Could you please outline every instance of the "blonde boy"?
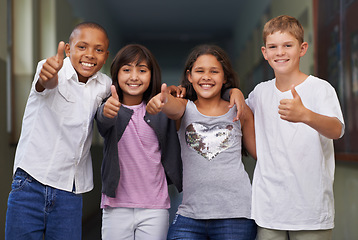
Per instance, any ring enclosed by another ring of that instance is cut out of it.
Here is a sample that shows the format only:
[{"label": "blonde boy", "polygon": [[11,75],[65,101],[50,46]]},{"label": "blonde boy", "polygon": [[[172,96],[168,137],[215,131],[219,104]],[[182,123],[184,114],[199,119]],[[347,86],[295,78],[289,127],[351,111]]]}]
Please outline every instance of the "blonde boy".
[{"label": "blonde boy", "polygon": [[273,69],[275,74],[275,79],[258,84],[248,97],[247,102],[254,114],[257,152],[257,163],[254,174],[253,185],[252,215],[259,227],[258,232],[258,240],[284,240],[289,239],[306,240],[331,239],[331,233],[334,226],[334,209],[333,186],[335,162],[334,157],[333,140],[341,137],[344,132],[344,122],[338,99],[334,89],[328,82],[313,76],[309,76],[299,70],[300,58],[305,55],[308,45],[303,39],[304,33],[302,26],[295,18],[288,16],[279,16],[266,23],[263,32],[264,45],[261,50],[264,57]]},{"label": "blonde boy", "polygon": [[[93,187],[92,164],[90,150],[94,115],[102,100],[109,95],[111,82],[109,77],[99,72],[108,57],[108,47],[109,43],[106,31],[98,24],[85,22],[76,26],[70,36],[69,43],[59,42],[57,55],[39,62],[34,79],[24,114],[20,139],[17,147],[14,164],[14,173],[12,185],[12,190],[9,195],[6,219],[5,240],[52,239],[81,240],[82,193],[90,191]],[[64,51],[67,56],[64,60]]]}]

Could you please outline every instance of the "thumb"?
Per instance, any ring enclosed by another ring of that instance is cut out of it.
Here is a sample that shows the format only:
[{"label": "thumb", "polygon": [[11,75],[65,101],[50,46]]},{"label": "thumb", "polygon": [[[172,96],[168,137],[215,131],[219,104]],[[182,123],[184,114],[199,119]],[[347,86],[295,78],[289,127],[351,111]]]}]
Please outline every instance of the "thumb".
[{"label": "thumb", "polygon": [[119,99],[116,89],[117,88],[113,85],[111,85],[111,89],[112,97],[119,101]]},{"label": "thumb", "polygon": [[160,101],[165,104],[168,100],[167,98],[168,98],[167,94],[168,94],[167,86],[164,82],[161,87],[161,92]]},{"label": "thumb", "polygon": [[62,66],[64,57],[65,43],[62,41],[60,41],[58,45],[58,48],[56,57],[60,65]]},{"label": "thumb", "polygon": [[294,100],[296,98],[300,98],[300,97],[296,90],[295,91],[295,87],[293,84],[291,87],[291,92],[293,96]]}]

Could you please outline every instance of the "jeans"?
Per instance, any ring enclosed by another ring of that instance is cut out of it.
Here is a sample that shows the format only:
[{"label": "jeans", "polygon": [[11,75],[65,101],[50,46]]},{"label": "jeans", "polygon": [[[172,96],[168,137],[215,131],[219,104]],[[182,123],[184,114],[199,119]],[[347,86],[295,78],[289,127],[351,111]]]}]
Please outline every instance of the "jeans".
[{"label": "jeans", "polygon": [[24,171],[18,168],[12,182],[12,189],[8,198],[8,205],[6,217],[5,232],[5,240],[62,240],[81,240],[82,202],[82,195],[60,190],[41,184]]},{"label": "jeans", "polygon": [[254,240],[256,236],[257,230],[257,226],[254,220],[243,218],[221,219],[211,219],[205,220],[188,218],[180,215],[176,215],[169,229],[167,240],[172,240],[176,239],[199,240]]}]

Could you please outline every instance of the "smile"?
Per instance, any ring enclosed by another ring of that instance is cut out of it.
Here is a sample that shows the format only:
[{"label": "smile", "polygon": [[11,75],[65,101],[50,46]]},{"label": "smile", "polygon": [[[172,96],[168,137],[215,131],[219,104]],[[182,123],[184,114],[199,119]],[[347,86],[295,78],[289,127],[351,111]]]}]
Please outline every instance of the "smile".
[{"label": "smile", "polygon": [[126,84],[130,87],[137,87],[141,86],[141,84]]},{"label": "smile", "polygon": [[81,62],[81,65],[85,67],[94,67],[95,65],[96,64],[90,63]]},{"label": "smile", "polygon": [[282,59],[284,60],[275,60],[275,62],[280,63],[288,62],[290,60],[286,59]]}]

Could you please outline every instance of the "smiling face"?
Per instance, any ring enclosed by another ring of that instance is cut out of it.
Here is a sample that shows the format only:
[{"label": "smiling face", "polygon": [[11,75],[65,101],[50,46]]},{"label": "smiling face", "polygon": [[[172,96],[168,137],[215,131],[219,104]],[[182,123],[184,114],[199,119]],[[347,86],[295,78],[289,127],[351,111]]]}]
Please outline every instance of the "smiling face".
[{"label": "smiling face", "polygon": [[108,57],[108,45],[109,41],[105,33],[99,29],[88,27],[83,27],[75,30],[71,35],[70,42],[67,44],[65,49],[67,57],[70,57],[71,63],[75,70],[78,76],[79,81],[86,83],[89,78],[93,75],[100,70],[105,63]]},{"label": "smiling face", "polygon": [[196,93],[198,98],[204,98],[209,99],[207,98],[221,97],[221,91],[223,84],[227,81],[223,80],[225,79],[223,67],[216,57],[210,54],[206,54],[198,57],[193,65],[192,70],[187,72],[188,76],[188,80],[191,82]]},{"label": "smiling face", "polygon": [[266,45],[261,48],[263,56],[274,70],[276,75],[294,73],[299,71],[299,62],[301,57],[305,55],[308,45],[305,41],[301,45],[298,40],[292,35],[290,33],[277,31],[272,34],[268,35],[266,39]]},{"label": "smiling face", "polygon": [[148,88],[150,84],[151,78],[151,71],[148,67],[147,62],[143,61],[139,63],[135,62],[123,65],[118,72],[118,83],[123,95],[123,104],[128,105],[137,105],[141,103],[143,99],[143,94]]}]

